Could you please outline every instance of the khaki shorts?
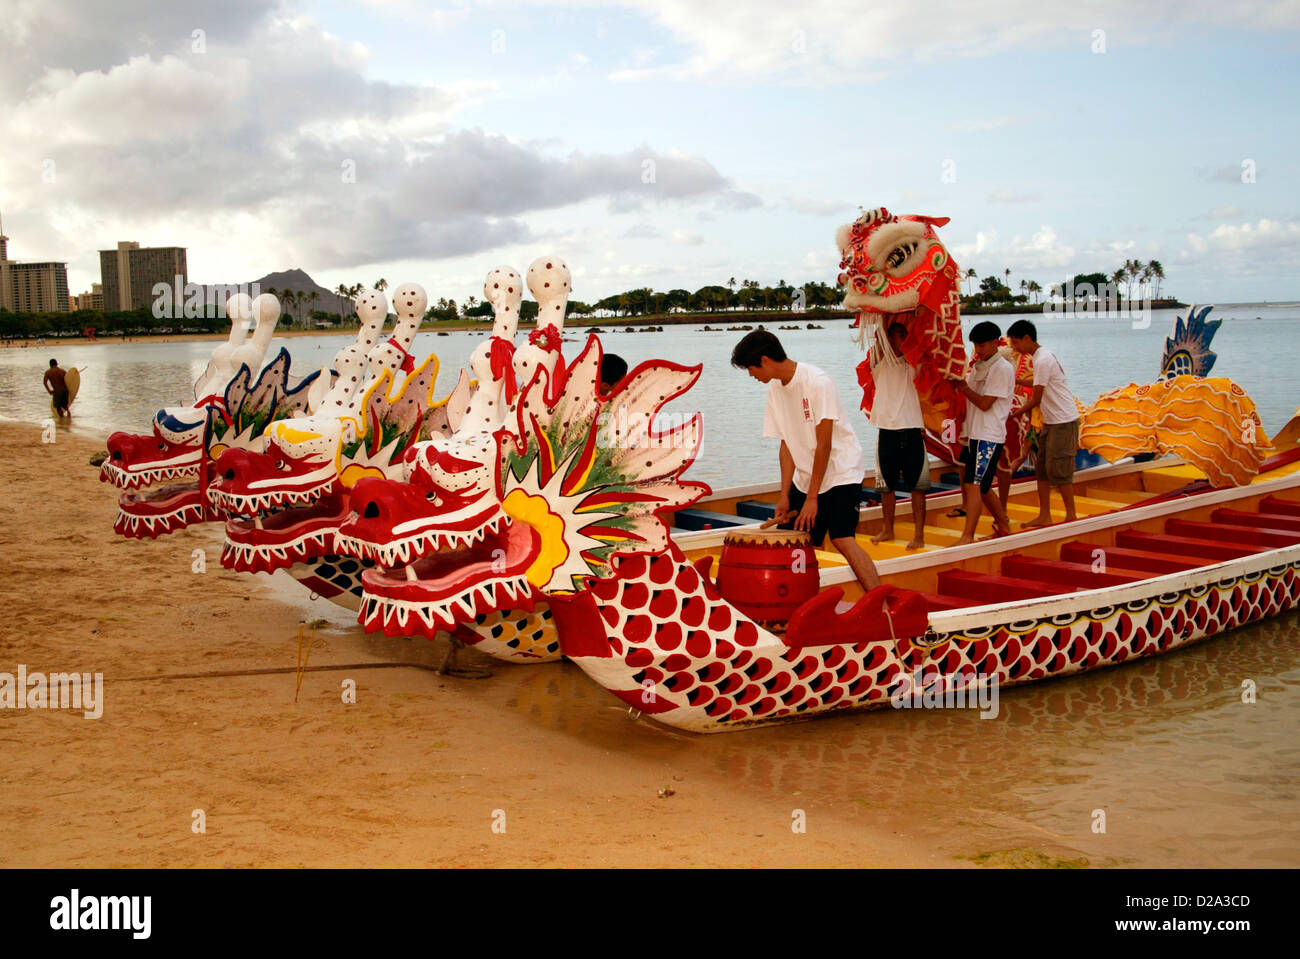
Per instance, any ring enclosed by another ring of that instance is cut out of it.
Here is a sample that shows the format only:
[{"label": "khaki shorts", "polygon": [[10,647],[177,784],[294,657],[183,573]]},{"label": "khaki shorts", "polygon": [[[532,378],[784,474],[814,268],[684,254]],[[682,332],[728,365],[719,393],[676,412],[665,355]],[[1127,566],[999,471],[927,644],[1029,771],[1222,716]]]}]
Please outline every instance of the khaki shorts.
[{"label": "khaki shorts", "polygon": [[1045,478],[1050,486],[1059,486],[1073,482],[1076,454],[1078,449],[1079,421],[1075,420],[1067,423],[1044,425],[1038,439],[1038,454],[1035,468],[1037,478]]}]

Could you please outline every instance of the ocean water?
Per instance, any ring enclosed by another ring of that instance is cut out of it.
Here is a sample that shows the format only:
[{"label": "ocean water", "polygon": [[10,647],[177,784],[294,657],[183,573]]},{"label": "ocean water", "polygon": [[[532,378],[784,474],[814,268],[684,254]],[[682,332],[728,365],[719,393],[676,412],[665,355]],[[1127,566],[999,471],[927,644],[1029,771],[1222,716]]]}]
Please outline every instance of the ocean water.
[{"label": "ocean water", "polygon": [[[156,408],[192,400],[192,386],[218,341],[61,346],[53,340],[39,347],[0,349],[0,416],[35,422],[50,416],[41,378],[50,358],[83,369],[81,391],[74,405],[73,430],[94,435],[146,429]],[[631,365],[657,358],[703,366],[695,388],[664,409],[677,417],[703,412],[705,440],[687,476],[718,488],[779,480],[776,441],[762,438],[765,387],[729,365],[730,351],[744,332],[731,329],[707,332],[697,326],[678,326],[651,333],[617,330],[600,335],[605,351],[621,354]],[[1216,308],[1209,317],[1224,320],[1211,346],[1219,356],[1211,375],[1233,378],[1253,398],[1267,432],[1274,433],[1285,424],[1300,403],[1295,369],[1300,368],[1300,304],[1269,305],[1245,304]],[[1139,330],[1127,319],[1063,318],[1026,313],[1039,327],[1039,340],[1060,357],[1072,390],[1086,404],[1103,392],[1133,382],[1149,382],[1158,375],[1161,353],[1179,310],[1152,311],[1150,325]],[[833,377],[864,449],[867,465],[874,465],[875,432],[861,412],[856,367],[865,355],[855,342],[847,320],[823,322],[824,329],[779,331],[782,320],[769,322],[793,358],[820,367]],[[419,357],[436,352],[441,369],[435,395],[447,393],[482,336],[465,331],[440,336],[431,331],[418,334],[412,352]],[[274,344],[290,349],[293,372],[300,376],[329,362],[352,337],[338,335],[284,338]],[[564,355],[571,361],[582,348],[587,332],[576,328],[568,332]],[[991,319],[1005,329],[1016,316],[967,317],[966,330],[980,319]]]}]

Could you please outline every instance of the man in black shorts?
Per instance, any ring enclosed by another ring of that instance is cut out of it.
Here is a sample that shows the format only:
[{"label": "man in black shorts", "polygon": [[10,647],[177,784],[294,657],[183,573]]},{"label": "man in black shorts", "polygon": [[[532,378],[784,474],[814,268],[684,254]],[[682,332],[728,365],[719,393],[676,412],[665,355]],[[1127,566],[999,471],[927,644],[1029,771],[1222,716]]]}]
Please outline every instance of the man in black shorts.
[{"label": "man in black shorts", "polygon": [[905,547],[910,551],[924,547],[925,495],[931,484],[923,433],[924,425],[919,397],[914,381],[916,370],[903,358],[903,346],[908,330],[901,322],[891,322],[883,337],[878,333],[868,356],[876,391],[869,419],[878,429],[877,462],[877,488],[882,490],[882,530],[871,539],[874,544],[894,539],[894,519],[897,494],[910,494],[914,535]]},{"label": "man in black shorts", "polygon": [[1010,410],[1015,383],[1014,369],[998,350],[1000,331],[996,324],[984,320],[971,329],[969,336],[975,355],[965,380],[953,379],[949,381],[968,400],[962,433],[968,442],[963,454],[965,465],[963,489],[966,520],[963,535],[951,545],[972,544],[981,511],[981,502],[989,508],[994,520],[993,535],[1000,536],[1010,532],[1006,516],[998,497],[990,493],[1006,435],[1006,421]]},{"label": "man in black shorts", "polygon": [[871,559],[856,541],[862,482],[865,471],[860,444],[847,419],[834,382],[821,369],[789,359],[775,334],[760,329],[748,333],[733,350],[732,363],[760,382],[769,384],[763,435],[780,439],[781,495],[776,505],[776,516],[784,520],[783,527],[810,531],[813,547],[820,547],[829,532],[830,540],[851,567],[865,591],[879,585],[879,578]]}]

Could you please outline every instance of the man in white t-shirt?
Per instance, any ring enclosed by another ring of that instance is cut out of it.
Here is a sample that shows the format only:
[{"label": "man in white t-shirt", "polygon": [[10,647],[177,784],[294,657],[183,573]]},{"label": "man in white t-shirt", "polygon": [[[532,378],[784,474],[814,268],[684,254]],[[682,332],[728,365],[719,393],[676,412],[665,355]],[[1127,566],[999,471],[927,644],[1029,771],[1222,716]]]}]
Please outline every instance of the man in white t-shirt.
[{"label": "man in white t-shirt", "polygon": [[876,340],[868,355],[875,392],[869,419],[878,431],[877,456],[877,488],[882,490],[882,530],[871,539],[874,544],[894,539],[896,493],[910,493],[914,534],[905,549],[914,550],[924,546],[925,498],[931,483],[924,443],[924,426],[918,393],[914,381],[916,371],[903,356],[903,345],[908,332],[904,323],[892,321],[882,337],[878,331]]},{"label": "man in white t-shirt", "polygon": [[999,498],[991,490],[1006,436],[1006,425],[1015,385],[1014,368],[997,350],[1001,332],[996,324],[984,320],[971,329],[969,336],[976,357],[965,380],[952,379],[948,381],[968,400],[962,433],[967,442],[963,455],[965,466],[963,492],[966,520],[963,535],[952,545],[965,545],[973,542],[982,504],[988,507],[994,521],[993,536],[1001,536],[1010,533],[1009,523]]},{"label": "man in white t-shirt", "polygon": [[789,359],[775,334],[761,329],[750,332],[733,348],[732,365],[745,370],[758,381],[769,384],[763,435],[780,439],[781,494],[775,509],[784,529],[809,530],[814,548],[820,547],[828,533],[832,543],[852,568],[865,591],[880,585],[873,562],[855,539],[865,467],[861,447],[847,419],[834,382],[821,369]]},{"label": "man in white t-shirt", "polygon": [[1053,520],[1050,509],[1050,489],[1055,486],[1060,492],[1064,506],[1066,523],[1076,520],[1073,480],[1076,455],[1079,443],[1079,415],[1075,397],[1069,389],[1061,364],[1053,352],[1039,345],[1036,339],[1036,328],[1032,322],[1021,319],[1012,324],[1008,331],[1008,341],[1018,353],[1031,355],[1033,362],[1033,394],[1014,415],[1023,416],[1040,404],[1044,426],[1038,441],[1036,468],[1040,513],[1022,525],[1026,527],[1049,525]]}]

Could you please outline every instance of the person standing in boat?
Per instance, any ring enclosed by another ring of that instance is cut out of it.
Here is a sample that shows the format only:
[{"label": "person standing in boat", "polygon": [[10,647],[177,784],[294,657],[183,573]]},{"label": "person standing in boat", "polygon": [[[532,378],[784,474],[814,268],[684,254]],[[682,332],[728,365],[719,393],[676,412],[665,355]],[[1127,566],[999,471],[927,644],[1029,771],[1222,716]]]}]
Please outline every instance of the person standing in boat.
[{"label": "person standing in boat", "polygon": [[855,539],[865,467],[861,447],[848,421],[835,384],[822,369],[789,358],[776,335],[761,329],[748,333],[733,349],[732,366],[746,370],[752,378],[768,385],[764,427],[764,436],[780,439],[781,492],[775,510],[783,528],[809,531],[814,548],[820,547],[827,536],[849,564],[865,591],[878,586],[880,581],[873,562]]},{"label": "person standing in boat", "polygon": [[1029,527],[1051,524],[1050,491],[1053,486],[1059,490],[1064,504],[1066,523],[1076,520],[1073,478],[1079,439],[1079,416],[1078,407],[1060,363],[1054,353],[1038,343],[1035,324],[1022,318],[1008,328],[1008,341],[1017,352],[1031,356],[1033,364],[1033,394],[1012,416],[1025,416],[1040,405],[1043,423],[1035,465],[1040,509],[1039,514],[1021,525]]},{"label": "person standing in boat", "polygon": [[878,431],[877,458],[877,487],[882,490],[882,530],[871,539],[874,544],[894,539],[894,521],[897,493],[910,494],[914,534],[905,549],[914,550],[924,547],[925,499],[930,480],[924,443],[924,426],[918,393],[914,381],[916,371],[903,356],[903,345],[908,331],[903,323],[895,321],[889,324],[883,335],[877,326],[876,340],[868,355],[876,391],[869,419]]},{"label": "person standing in boat", "polygon": [[994,536],[1003,536],[1011,531],[999,497],[991,492],[1006,436],[1006,426],[1015,385],[1014,369],[998,349],[1000,330],[996,324],[984,320],[971,329],[969,336],[976,356],[965,380],[952,379],[948,382],[968,400],[962,433],[967,442],[962,455],[964,462],[963,490],[965,525],[962,535],[953,545],[972,544],[982,505],[988,507],[994,521]]}]

